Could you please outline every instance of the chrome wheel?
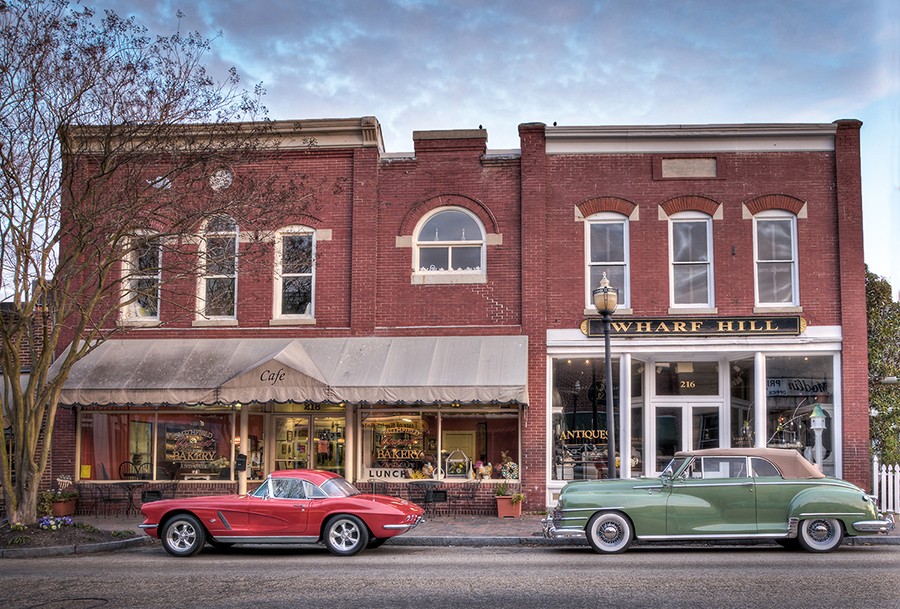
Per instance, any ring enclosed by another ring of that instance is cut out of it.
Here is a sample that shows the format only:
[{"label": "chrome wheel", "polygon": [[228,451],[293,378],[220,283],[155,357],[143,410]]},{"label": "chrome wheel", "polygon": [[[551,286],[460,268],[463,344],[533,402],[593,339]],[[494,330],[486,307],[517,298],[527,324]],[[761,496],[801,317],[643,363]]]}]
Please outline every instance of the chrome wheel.
[{"label": "chrome wheel", "polygon": [[616,512],[596,513],[587,524],[587,538],[592,548],[599,553],[608,553],[612,554],[624,552],[630,545],[634,537],[630,521],[623,514]]},{"label": "chrome wheel", "polygon": [[325,545],[332,554],[343,556],[353,555],[365,548],[369,540],[368,530],[358,517],[347,515],[334,517],[326,524],[324,536]]},{"label": "chrome wheel", "polygon": [[843,531],[840,522],[835,519],[816,518],[802,521],[799,529],[798,540],[802,548],[811,552],[830,552],[840,545],[843,537]]},{"label": "chrome wheel", "polygon": [[190,515],[182,514],[174,517],[166,523],[161,538],[164,549],[173,556],[182,557],[192,556],[201,550],[205,542],[205,532],[202,526],[196,518]]}]

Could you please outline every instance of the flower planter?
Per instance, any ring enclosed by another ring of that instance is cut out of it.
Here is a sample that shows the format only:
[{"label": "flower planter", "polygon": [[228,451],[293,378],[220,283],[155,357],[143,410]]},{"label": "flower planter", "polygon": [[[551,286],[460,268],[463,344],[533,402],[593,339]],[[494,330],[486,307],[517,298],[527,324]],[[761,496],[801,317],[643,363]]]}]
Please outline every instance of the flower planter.
[{"label": "flower planter", "polygon": [[499,518],[517,518],[521,516],[522,508],[522,502],[513,503],[511,496],[497,496],[497,509]]},{"label": "flower planter", "polygon": [[76,499],[70,499],[68,500],[52,502],[51,508],[53,516],[57,517],[74,515],[76,510]]}]

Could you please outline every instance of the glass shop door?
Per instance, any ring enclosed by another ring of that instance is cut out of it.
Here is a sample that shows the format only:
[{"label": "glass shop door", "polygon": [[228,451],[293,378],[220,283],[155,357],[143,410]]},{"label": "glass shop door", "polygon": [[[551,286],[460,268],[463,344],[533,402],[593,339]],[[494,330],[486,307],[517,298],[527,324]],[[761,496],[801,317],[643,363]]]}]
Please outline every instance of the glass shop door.
[{"label": "glass shop door", "polygon": [[273,461],[276,470],[309,468],[331,471],[343,476],[345,472],[346,447],[345,442],[346,420],[344,414],[338,415],[317,414],[315,415],[280,415],[275,418],[275,452]]}]

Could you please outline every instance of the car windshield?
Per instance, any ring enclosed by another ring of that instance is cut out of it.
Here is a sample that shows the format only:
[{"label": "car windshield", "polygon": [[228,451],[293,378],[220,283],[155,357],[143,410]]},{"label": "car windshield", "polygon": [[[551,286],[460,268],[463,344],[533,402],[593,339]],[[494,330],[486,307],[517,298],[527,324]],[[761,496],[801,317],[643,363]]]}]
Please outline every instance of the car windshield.
[{"label": "car windshield", "polygon": [[673,477],[683,466],[688,459],[684,457],[680,457],[676,458],[673,458],[661,473],[661,477]]},{"label": "car windshield", "polygon": [[359,490],[343,478],[331,478],[321,485],[321,489],[328,497],[347,497],[360,494]]}]

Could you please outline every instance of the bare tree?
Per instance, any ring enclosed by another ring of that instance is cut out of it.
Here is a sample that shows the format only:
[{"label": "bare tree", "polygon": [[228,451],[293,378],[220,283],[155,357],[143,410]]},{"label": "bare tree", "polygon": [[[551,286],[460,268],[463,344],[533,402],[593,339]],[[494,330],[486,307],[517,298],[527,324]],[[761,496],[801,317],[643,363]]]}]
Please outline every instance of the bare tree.
[{"label": "bare tree", "polygon": [[[149,294],[166,293],[165,284],[197,275],[197,257],[184,254],[197,244],[197,230],[206,219],[226,216],[235,220],[244,232],[258,236],[279,222],[274,216],[295,214],[311,197],[296,197],[294,184],[272,169],[272,144],[259,89],[243,91],[233,68],[223,82],[216,81],[202,65],[211,41],[196,33],[154,37],[134,21],[107,11],[103,16],[66,0],[0,0],[0,221],[3,316],[0,322],[0,361],[4,382],[3,403],[12,428],[12,454],[0,442],[0,464],[7,514],[12,522],[35,522],[37,490],[50,462],[53,429],[61,390],[73,365],[119,329],[117,322],[123,310],[147,304]],[[20,386],[19,379],[26,363],[31,362],[27,384]],[[170,252],[160,273],[160,256],[145,254],[163,250]],[[195,313],[183,299],[172,298],[191,315]],[[53,356],[68,345],[57,361]]]}]

